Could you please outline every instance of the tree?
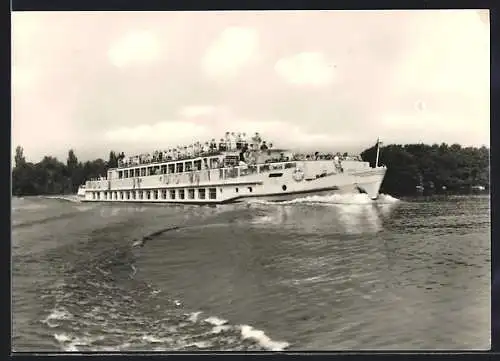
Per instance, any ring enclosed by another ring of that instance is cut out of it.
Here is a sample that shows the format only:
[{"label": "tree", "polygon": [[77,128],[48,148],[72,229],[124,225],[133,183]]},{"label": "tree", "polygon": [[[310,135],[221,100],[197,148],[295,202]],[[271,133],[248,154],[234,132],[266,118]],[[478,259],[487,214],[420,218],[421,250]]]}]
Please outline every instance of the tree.
[{"label": "tree", "polygon": [[67,174],[68,178],[69,176],[70,181],[70,185],[72,192],[76,192],[77,189],[81,182],[80,177],[81,172],[80,172],[78,160],[73,150],[71,148],[68,153],[67,164],[66,162]]},{"label": "tree", "polygon": [[107,164],[109,168],[116,168],[118,165],[118,157],[114,151],[110,151],[109,155],[109,159]]},{"label": "tree", "polygon": [[25,164],[26,163],[25,158],[23,153],[23,149],[21,146],[17,146],[15,152],[15,167],[19,167]]},{"label": "tree", "polygon": [[[426,190],[440,192],[445,187],[448,191],[461,192],[469,189],[474,185],[482,185],[488,188],[489,182],[489,150],[485,147],[478,148],[468,147],[464,148],[458,144],[448,146],[445,142],[440,145],[435,144],[431,146],[423,144],[391,145],[380,149],[380,162],[389,168],[381,188],[382,191],[397,195],[414,194],[416,185],[422,182]],[[376,147],[372,147],[365,150],[361,155],[364,160],[370,162],[371,166],[374,166],[376,154]]]},{"label": "tree", "polygon": [[72,172],[77,168],[78,164],[78,160],[73,150],[71,148],[68,153],[67,164],[68,171],[71,173]]}]

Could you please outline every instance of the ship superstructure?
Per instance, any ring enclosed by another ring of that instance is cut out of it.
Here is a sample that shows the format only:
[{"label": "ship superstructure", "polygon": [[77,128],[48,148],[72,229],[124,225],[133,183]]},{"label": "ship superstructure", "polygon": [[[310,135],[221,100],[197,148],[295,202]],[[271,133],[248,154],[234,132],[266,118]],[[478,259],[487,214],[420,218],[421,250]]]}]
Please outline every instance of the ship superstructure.
[{"label": "ship superstructure", "polygon": [[312,195],[339,193],[367,193],[370,198],[376,199],[386,171],[386,166],[370,167],[369,163],[361,161],[358,157],[336,154],[296,154],[288,150],[272,149],[272,145],[262,141],[258,133],[247,143],[240,135],[232,137],[230,133],[226,133],[226,137],[219,142],[196,143],[188,147],[178,147],[164,151],[158,151],[150,155],[133,156],[126,159],[122,154],[117,168],[108,169],[106,178],[88,180],[77,192],[83,201],[96,202],[124,202],[220,204],[258,198],[271,201],[280,201]]}]

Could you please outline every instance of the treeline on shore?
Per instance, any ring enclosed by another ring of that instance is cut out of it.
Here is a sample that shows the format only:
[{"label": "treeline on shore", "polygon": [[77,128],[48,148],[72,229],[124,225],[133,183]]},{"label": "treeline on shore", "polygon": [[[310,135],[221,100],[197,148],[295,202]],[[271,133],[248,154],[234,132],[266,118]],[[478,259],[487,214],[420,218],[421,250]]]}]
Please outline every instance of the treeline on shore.
[{"label": "treeline on shore", "polygon": [[14,166],[12,173],[12,193],[16,196],[63,194],[73,194],[77,192],[79,185],[84,184],[86,180],[102,176],[106,176],[108,167],[117,167],[118,162],[119,152],[111,151],[107,161],[100,158],[92,161],[80,162],[75,154],[74,150],[69,150],[66,163],[59,161],[56,157],[46,156],[38,163],[27,162],[25,158],[23,148],[18,146],[15,153]]},{"label": "treeline on shore", "polygon": [[[476,189],[489,191],[489,149],[484,146],[479,148],[473,147],[463,147],[458,144],[449,145],[443,142],[441,145],[411,144],[403,145],[393,144],[380,148],[379,157],[379,165],[386,165],[388,169],[380,192],[397,196],[413,195],[419,192],[430,194],[435,193],[467,193]],[[369,161],[371,166],[375,166],[376,158],[376,145],[360,153],[363,161]]]},{"label": "treeline on shore", "polygon": [[[443,143],[439,145],[412,144],[402,145],[390,145],[380,148],[379,164],[385,164],[388,168],[387,173],[381,188],[381,192],[397,196],[414,195],[419,187],[427,192],[446,192],[461,193],[470,191],[474,186],[483,186],[487,191],[489,187],[489,148],[462,147],[458,144],[448,145]],[[22,146],[18,146],[16,150],[14,167],[12,171],[12,193],[16,196],[61,194],[75,194],[79,186],[89,179],[105,176],[108,168],[117,166],[120,152],[111,151],[107,161],[100,159],[83,162],[78,161],[74,151],[69,150],[65,164],[54,157],[46,156],[38,163],[26,162]],[[376,146],[364,150],[361,154],[362,159],[374,166],[376,159]]]}]

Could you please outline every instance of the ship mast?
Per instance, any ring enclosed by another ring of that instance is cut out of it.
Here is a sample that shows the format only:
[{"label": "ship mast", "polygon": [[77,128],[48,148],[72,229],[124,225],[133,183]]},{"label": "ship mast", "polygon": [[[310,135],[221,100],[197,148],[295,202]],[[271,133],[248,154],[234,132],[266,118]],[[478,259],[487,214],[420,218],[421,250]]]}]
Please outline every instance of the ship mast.
[{"label": "ship mast", "polygon": [[376,143],[377,148],[376,157],[376,161],[375,168],[379,167],[378,166],[379,157],[380,149],[380,141],[378,137],[377,140],[377,145]]}]

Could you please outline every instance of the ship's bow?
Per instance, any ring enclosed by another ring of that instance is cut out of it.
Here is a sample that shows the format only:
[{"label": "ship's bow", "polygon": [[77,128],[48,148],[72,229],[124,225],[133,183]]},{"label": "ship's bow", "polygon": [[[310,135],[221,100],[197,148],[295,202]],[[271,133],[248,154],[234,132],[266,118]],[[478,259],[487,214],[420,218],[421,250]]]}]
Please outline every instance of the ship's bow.
[{"label": "ship's bow", "polygon": [[364,175],[359,178],[357,185],[359,191],[366,194],[373,200],[377,199],[379,195],[380,188],[386,173],[387,169],[386,167],[377,167],[372,169],[368,175]]}]

